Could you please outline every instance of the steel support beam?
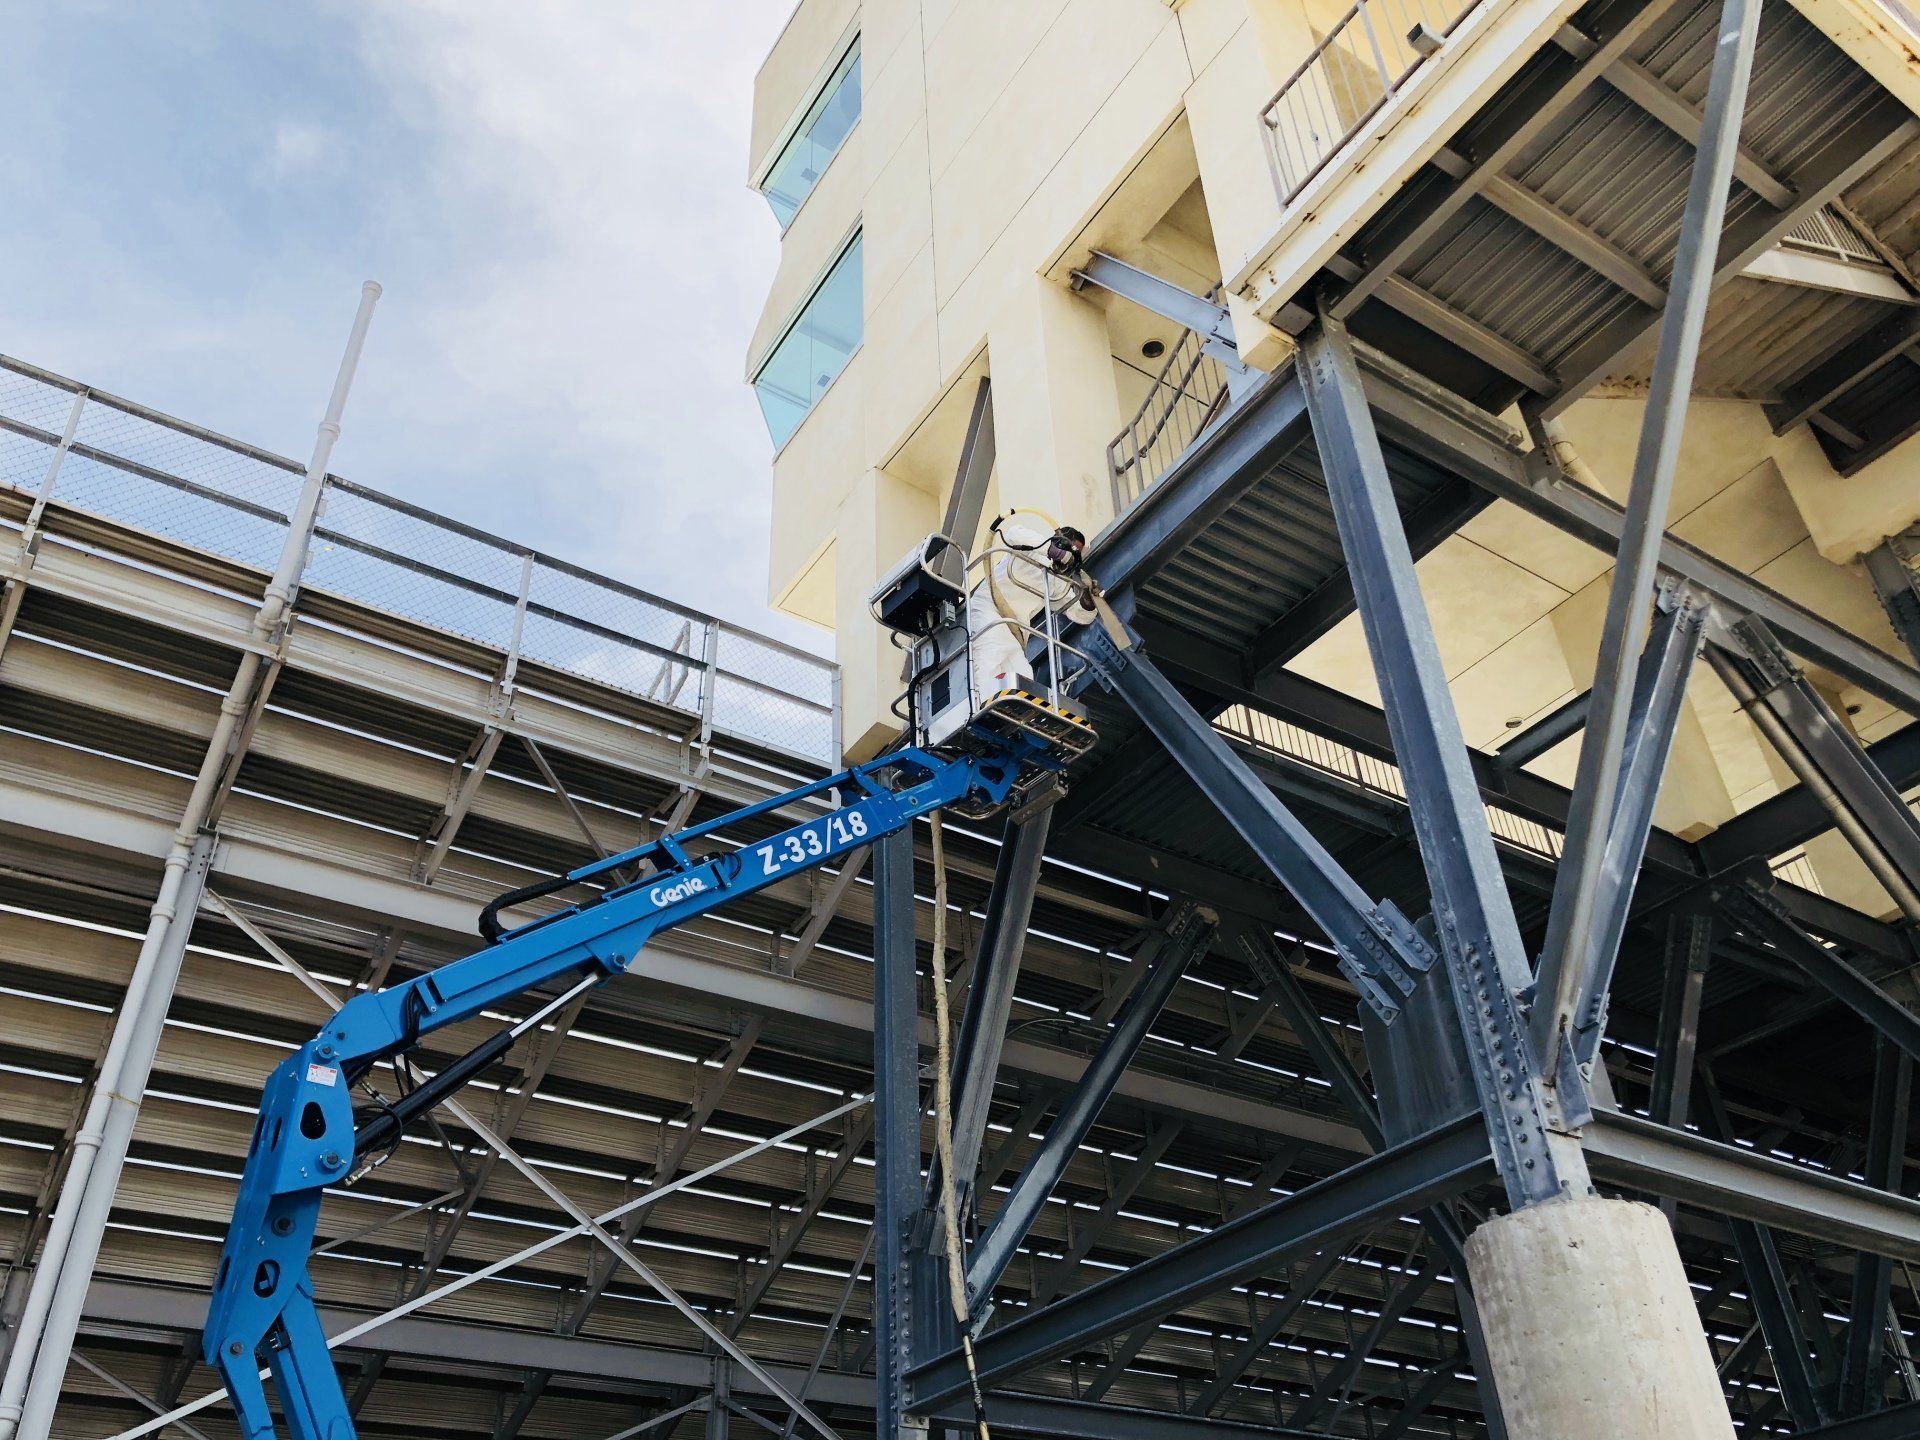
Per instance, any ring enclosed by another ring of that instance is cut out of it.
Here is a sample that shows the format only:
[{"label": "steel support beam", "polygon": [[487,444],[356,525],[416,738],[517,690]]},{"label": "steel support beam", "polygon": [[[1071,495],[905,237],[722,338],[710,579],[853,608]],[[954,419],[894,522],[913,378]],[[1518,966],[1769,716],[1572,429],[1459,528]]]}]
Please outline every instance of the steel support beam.
[{"label": "steel support beam", "polygon": [[1652,372],[1600,642],[1585,740],[1581,749],[1568,826],[1538,973],[1538,995],[1531,1024],[1533,1043],[1557,1079],[1559,1051],[1582,1028],[1588,984],[1612,958],[1601,946],[1619,939],[1604,921],[1609,884],[1608,842],[1625,782],[1626,754],[1634,700],[1634,651],[1653,605],[1658,564],[1713,279],[1717,240],[1722,230],[1757,36],[1761,0],[1722,0],[1700,143],[1695,155]]},{"label": "steel support beam", "polygon": [[1228,370],[1231,393],[1241,395],[1247,377],[1237,349],[1237,339],[1228,309],[1105,253],[1094,250],[1087,264],[1071,274],[1075,289],[1093,284],[1197,334],[1206,353]]},{"label": "steel support beam", "polygon": [[1920,823],[1894,786],[1867,755],[1847,725],[1792,662],[1761,620],[1750,617],[1721,628],[1708,655],[1719,677],[1805,787],[1823,802],[1839,829],[1910,921],[1920,923]]},{"label": "steel support beam", "polygon": [[964,1194],[972,1189],[991,1106],[1015,988],[1052,819],[1052,810],[1047,808],[1023,822],[1009,822],[1003,836],[976,950],[977,956],[956,1041],[953,1086],[953,1153],[956,1182]]},{"label": "steel support beam", "polygon": [[[1608,996],[1653,821],[1655,808],[1693,665],[1703,644],[1707,610],[1683,584],[1663,594],[1634,682],[1625,753],[1605,842],[1591,923],[1594,928],[1587,942],[1572,949],[1571,956],[1582,968],[1576,973],[1565,973],[1565,987],[1571,998],[1567,1012],[1577,1062],[1584,1067],[1593,1064],[1603,1032]],[[1546,993],[1544,966],[1541,993]]]},{"label": "steel support beam", "polygon": [[1668,918],[1664,975],[1649,1110],[1654,1121],[1677,1130],[1685,1130],[1690,1112],[1702,998],[1713,949],[1713,919],[1708,913],[1676,912]]},{"label": "steel support beam", "polygon": [[[1895,97],[1880,91],[1882,102],[1822,136],[1820,144],[1802,157],[1794,172],[1780,178],[1794,189],[1793,203],[1783,208],[1755,207],[1724,228],[1717,221],[1706,238],[1714,259],[1710,287],[1738,275],[1777,244],[1788,231],[1856,181],[1920,138],[1920,121],[1906,114]],[[1656,319],[1653,311],[1637,309],[1600,328],[1564,361],[1559,369],[1565,384],[1542,408],[1549,418],[1560,414],[1606,376],[1616,373],[1621,362],[1639,348]],[[1718,121],[1710,89],[1707,105],[1709,132]],[[1676,256],[1675,276],[1684,269]]]},{"label": "steel support beam", "polygon": [[1597,1109],[1582,1138],[1594,1176],[1604,1184],[1672,1198],[1710,1213],[1742,1219],[1833,1244],[1871,1251],[1911,1263],[1920,1263],[1920,1203],[1741,1147],[1715,1141],[1615,1111]]},{"label": "steel support beam", "polygon": [[[1471,1116],[1361,1162],[1337,1175],[1176,1246],[1104,1282],[1019,1317],[985,1336],[975,1348],[982,1383],[1018,1374],[1141,1323],[1154,1320],[1196,1300],[1301,1257],[1336,1246],[1375,1227],[1492,1179],[1497,1174],[1479,1116]],[[923,1412],[964,1394],[968,1383],[964,1359],[956,1350],[929,1361],[911,1375],[914,1408]]]},{"label": "steel support beam", "polygon": [[1716,890],[1715,898],[1724,912],[1749,933],[1767,942],[1774,951],[1801,971],[1812,982],[1862,1018],[1879,1033],[1888,1037],[1911,1057],[1920,1057],[1920,1018],[1839,954],[1801,929],[1770,894],[1752,881]]},{"label": "steel support beam", "polygon": [[[1611,555],[1617,551],[1624,528],[1624,510],[1612,501],[1560,473],[1543,451],[1525,451],[1510,428],[1383,354],[1356,346],[1377,425],[1394,446],[1463,476],[1549,524]],[[1794,653],[1822,666],[1899,709],[1920,716],[1920,670],[1900,662],[1837,625],[1683,541],[1667,536],[1659,548],[1660,570],[1686,580],[1730,612],[1761,617]],[[1268,404],[1280,405],[1291,387],[1275,383],[1262,394]],[[1901,129],[1899,137],[1920,139],[1920,120],[1911,133]],[[1100,578],[1113,589],[1104,569]]]},{"label": "steel support beam", "polygon": [[[1088,1378],[1082,1390],[1082,1398],[1093,1402],[1102,1398],[1138,1356],[1160,1327],[1157,1317],[1138,1325],[1111,1344],[1102,1366]],[[1223,1221],[1231,1221],[1271,1201],[1273,1190],[1285,1177],[1300,1153],[1297,1144],[1267,1159],[1239,1202],[1222,1215]]]},{"label": "steel support beam", "polygon": [[[1884,1399],[1884,1365],[1894,1263],[1889,1257],[1863,1252],[1856,1260],[1836,1409],[1843,1415],[1858,1415],[1879,1407]],[[1874,1084],[1869,1117],[1864,1176],[1868,1185],[1896,1194],[1902,1192],[1908,1139],[1912,1059],[1883,1036],[1876,1039]]]},{"label": "steel support beam", "polygon": [[[956,541],[963,550],[971,550],[982,520],[990,477],[995,464],[997,450],[990,376],[982,376],[978,383],[956,472],[943,517],[941,532]],[[949,576],[958,583],[964,579],[960,576]]]},{"label": "steel support beam", "polygon": [[[1808,1340],[1795,1307],[1791,1284],[1771,1232],[1761,1225],[1737,1216],[1727,1221],[1751,1302],[1765,1341],[1783,1401],[1797,1429],[1813,1428],[1828,1419]],[[1733,1137],[1723,1105],[1709,1071],[1704,1086],[1709,1127],[1730,1149]]]},{"label": "steel support beam", "polygon": [[1189,1415],[1204,1416],[1218,1406],[1247,1372],[1346,1258],[1340,1247],[1331,1247],[1310,1258],[1290,1276],[1283,1294],[1276,1298],[1245,1338],[1231,1353],[1217,1362],[1214,1375],[1189,1399],[1186,1408]]},{"label": "steel support beam", "polygon": [[[1864,555],[1867,572],[1891,624],[1916,661],[1920,663],[1920,527],[1887,538]],[[1920,334],[1916,334],[1915,344],[1920,344]],[[1920,307],[1911,313],[1920,315]]]},{"label": "steel support beam", "polygon": [[30,1440],[46,1440],[83,1310],[86,1288],[102,1245],[131,1140],[159,1048],[213,856],[216,837],[205,832],[194,839],[177,887],[166,903],[156,901],[148,932],[155,943],[145,945],[98,1069],[60,1195],[8,1359],[7,1377],[21,1382],[21,1409],[14,1416],[0,1411],[0,1423]]},{"label": "steel support beam", "polygon": [[1363,623],[1439,924],[1440,942],[1489,1131],[1511,1203],[1519,1207],[1588,1189],[1577,1144],[1555,1132],[1562,1122],[1529,1046],[1517,998],[1531,980],[1530,967],[1468,756],[1355,358],[1343,324],[1327,315],[1303,340],[1298,359],[1315,438]]},{"label": "steel support beam", "polygon": [[875,926],[874,1059],[875,1087],[875,1253],[874,1321],[877,1386],[876,1440],[901,1440],[907,1433],[907,1376],[914,1363],[914,1235],[921,1213],[921,1106],[919,1085],[917,973],[913,842],[911,826],[873,846]]},{"label": "steel support beam", "polygon": [[[1765,860],[1794,849],[1833,827],[1833,815],[1824,800],[1809,787],[1798,785],[1734,817],[1698,842],[1699,852],[1711,873],[1727,872],[1753,860]],[[1909,725],[1865,749],[1866,760],[1899,791],[1920,781],[1920,725]]]},{"label": "steel support beam", "polygon": [[1196,711],[1138,647],[1123,649],[1095,628],[1082,637],[1096,661],[1102,681],[1118,692],[1200,789],[1294,897],[1339,951],[1343,970],[1379,1002],[1390,1006],[1396,976],[1401,977],[1400,994],[1410,987],[1405,971],[1426,969],[1432,959],[1409,925],[1372,903],[1345,870],[1210,724]]},{"label": "steel support beam", "polygon": [[1577,102],[1589,86],[1661,19],[1670,4],[1614,0],[1582,16],[1594,48],[1584,59],[1557,56],[1536,68],[1516,90],[1454,142],[1454,149],[1473,155],[1472,169],[1458,177],[1437,169],[1426,172],[1402,190],[1390,212],[1364,232],[1365,271],[1330,294],[1330,309],[1334,318],[1347,319],[1409,261],[1494,178],[1501,176],[1526,145]]},{"label": "steel support beam", "polygon": [[1853,341],[1788,385],[1781,401],[1765,407],[1766,416],[1776,434],[1782,434],[1801,423],[1805,423],[1870,374],[1920,344],[1920,308],[1903,307],[1858,340]]},{"label": "steel support beam", "polygon": [[1077,1085],[1067,1096],[1048,1131],[972,1252],[966,1271],[968,1310],[984,1319],[995,1288],[1109,1097],[1121,1073],[1127,1069],[1192,959],[1206,950],[1218,922],[1191,904],[1181,906],[1158,935],[1150,970],[1122,1010]]},{"label": "steel support beam", "polygon": [[1591,691],[1583,691],[1571,697],[1532,725],[1515,733],[1497,747],[1493,757],[1503,770],[1515,771],[1532,762],[1582,731],[1585,725],[1591,698]]}]

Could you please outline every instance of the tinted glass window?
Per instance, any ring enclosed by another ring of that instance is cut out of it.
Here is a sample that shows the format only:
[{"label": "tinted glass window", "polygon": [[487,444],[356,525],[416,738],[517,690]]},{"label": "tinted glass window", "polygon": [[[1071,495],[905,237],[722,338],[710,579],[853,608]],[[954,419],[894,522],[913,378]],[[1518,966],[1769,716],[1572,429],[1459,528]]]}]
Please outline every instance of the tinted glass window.
[{"label": "tinted glass window", "polygon": [[804,306],[789,331],[774,348],[754,378],[754,386],[776,449],[784,444],[845,365],[862,338],[863,314],[861,239],[857,234]]},{"label": "tinted glass window", "polygon": [[808,111],[801,124],[776,161],[763,186],[762,190],[783,228],[788,223],[817,182],[860,116],[860,66],[859,45],[857,39]]}]

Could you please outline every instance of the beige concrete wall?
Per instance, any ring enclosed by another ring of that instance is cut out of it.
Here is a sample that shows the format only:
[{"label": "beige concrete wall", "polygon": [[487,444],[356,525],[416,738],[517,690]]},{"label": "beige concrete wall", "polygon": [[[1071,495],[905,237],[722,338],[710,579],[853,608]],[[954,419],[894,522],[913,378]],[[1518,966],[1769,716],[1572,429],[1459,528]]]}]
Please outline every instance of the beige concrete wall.
[{"label": "beige concrete wall", "polygon": [[[756,89],[753,166],[757,175],[857,22],[862,41],[862,122],[794,220],[747,359],[750,371],[779,336],[855,223],[863,227],[866,330],[861,350],[775,460],[771,595],[778,606],[842,629],[842,665],[871,665],[870,648],[844,603],[895,556],[865,558],[841,534],[851,496],[869,494],[873,476],[923,494],[932,526],[959,451],[952,411],[963,409],[983,368],[997,379],[998,505],[1032,505],[1093,533],[1112,513],[1104,450],[1147,389],[1153,367],[1140,356],[1146,334],[1141,319],[1070,291],[1065,277],[1094,242],[1117,250],[1138,242],[1146,262],[1186,284],[1210,284],[1243,258],[1260,221],[1257,206],[1240,217],[1239,196],[1272,192],[1257,110],[1312,41],[1312,22],[1342,8],[1327,0],[993,0],[870,0],[856,12],[843,0],[805,0],[763,68]],[[848,675],[848,736],[863,735],[880,716],[857,712],[854,696],[878,690]],[[1147,234],[1184,199],[1187,207],[1148,243]]]},{"label": "beige concrete wall", "polygon": [[[1490,750],[1590,685],[1612,566],[1601,553],[1505,503],[1496,503],[1425,557],[1418,568],[1468,744]],[[1679,537],[1896,655],[1904,655],[1860,566],[1836,561],[1815,536],[1834,533],[1861,504],[1848,482],[1839,482],[1805,430],[1773,437],[1759,405],[1733,400],[1695,400],[1690,412],[1675,484],[1670,529]],[[1690,839],[1794,784],[1794,779],[1705,664],[1696,666],[1656,820]],[[1624,501],[1644,405],[1636,398],[1589,399],[1575,406],[1563,418],[1570,442],[1613,499]],[[1379,703],[1374,676],[1357,619],[1348,620],[1310,648],[1293,666],[1313,678]],[[1837,837],[1809,848],[1809,865],[1823,890],[1871,912],[1885,912],[1891,903]],[[1868,744],[1904,724],[1904,717],[1881,701],[1820,672],[1813,677]],[[1571,784],[1577,762],[1577,738],[1551,751],[1529,768],[1563,784]],[[1920,506],[1920,486],[1909,487],[1908,506]],[[1843,562],[1858,551],[1834,547]]]},{"label": "beige concrete wall", "polygon": [[818,91],[859,24],[861,7],[857,0],[808,0],[797,7],[756,75],[750,136],[749,182],[757,182],[774,160],[776,147],[786,139],[804,107]]}]

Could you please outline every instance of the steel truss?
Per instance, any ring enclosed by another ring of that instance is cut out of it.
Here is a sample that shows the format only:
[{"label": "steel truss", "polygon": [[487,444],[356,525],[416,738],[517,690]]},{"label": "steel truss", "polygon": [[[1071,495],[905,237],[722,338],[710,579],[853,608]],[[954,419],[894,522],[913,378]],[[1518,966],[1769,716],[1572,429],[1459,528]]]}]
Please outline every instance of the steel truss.
[{"label": "steel truss", "polygon": [[[1802,898],[1775,895],[1752,863],[1789,828],[1838,824],[1904,909],[1920,872],[1920,829],[1896,792],[1914,779],[1909,742],[1863,750],[1786,649],[1919,716],[1920,674],[1666,534],[1666,513],[1732,178],[1765,183],[1739,139],[1760,0],[1726,0],[1705,105],[1651,95],[1619,53],[1658,7],[1573,51],[1577,64],[1655,103],[1697,150],[1673,277],[1650,301],[1662,308],[1659,350],[1628,504],[1621,510],[1557,473],[1544,446],[1527,455],[1494,422],[1348,341],[1340,315],[1357,307],[1367,279],[1337,289],[1331,309],[1303,319],[1296,375],[1274,377],[1202,436],[1151,498],[1120,520],[1093,560],[1118,617],[1074,638],[1094,660],[1088,675],[1141,726],[1059,810],[1053,833],[1072,839],[1159,752],[1171,757],[1332,949],[1369,1023],[1370,1085],[1328,1033],[1264,920],[1227,916],[1226,933],[1378,1154],[1298,1193],[1259,1205],[1077,1293],[1052,1277],[973,1347],[980,1380],[993,1387],[1053,1361],[1096,1362],[1082,1394],[1104,1398],[1163,1318],[1223,1287],[1285,1273],[1239,1334],[1216,1337],[1213,1373],[1187,1394],[1188,1415],[1205,1415],[1289,1327],[1350,1244],[1386,1215],[1420,1212],[1432,1251],[1381,1298],[1372,1324],[1274,1415],[1278,1424],[1323,1423],[1374,1347],[1448,1268],[1471,1352],[1471,1293],[1458,1262],[1461,1198],[1495,1180],[1515,1207],[1598,1186],[1659,1197],[1689,1238],[1703,1208],[1730,1232],[1739,1265],[1722,1269],[1704,1314],[1745,1290],[1757,1321],[1721,1363],[1734,1384],[1763,1341],[1792,1422],[1806,1429],[1883,1404],[1892,1270],[1920,1243],[1920,1207],[1898,1195],[1910,1060],[1920,1049],[1920,1021],[1880,983],[1893,962],[1817,939],[1806,919],[1900,953],[1899,941]],[[1431,537],[1401,509],[1383,439],[1618,555],[1596,684],[1490,765],[1462,742],[1413,566]],[[1748,965],[1773,965],[1866,1020],[1882,1038],[1861,1184],[1766,1156],[1740,1128],[1698,1054],[1703,996],[1717,947]],[[1278,670],[1289,637],[1308,639],[1350,609],[1362,618],[1383,699],[1383,714],[1350,705],[1358,748],[1396,762],[1436,914],[1418,925],[1370,895],[1208,719],[1228,703],[1325,724],[1321,699]],[[1347,568],[1310,623],[1240,654],[1143,610],[1140,594],[1278,462],[1312,436]],[[1781,801],[1740,856],[1681,845],[1654,829],[1653,811],[1691,673],[1703,654],[1802,779],[1804,796]],[[1613,973],[1630,923],[1645,923],[1636,883],[1649,867],[1684,885],[1663,904],[1669,942],[1646,1121],[1615,1109],[1601,1050]],[[898,1294],[880,1433],[890,1439],[965,1397],[968,1367],[934,1321],[942,1303]],[[1521,794],[1566,838],[1536,972],[1487,823],[1485,801]],[[1217,308],[1100,255],[1078,275],[1217,340],[1229,333]],[[1375,1038],[1428,1013],[1457,1037],[1460,1069],[1398,1081]],[[1836,1284],[1784,1249],[1775,1232],[1854,1248],[1852,1324],[1836,1343],[1817,1314]],[[1530,758],[1584,730],[1581,778],[1569,800],[1519,773]],[[1903,636],[1914,611],[1910,558],[1890,546],[1873,575]],[[1387,1430],[1398,1435],[1445,1389],[1456,1355],[1439,1352]],[[978,1015],[1004,1013],[1009,974],[987,966],[989,989],[972,993],[965,1055],[978,1045]],[[1060,1177],[1045,1145],[1016,1184],[1022,1217]],[[1108,1093],[1093,1071],[1055,1124],[1065,1144]],[[905,1223],[889,1283],[913,1288],[929,1273]],[[1441,1090],[1450,1117],[1409,1132],[1408,1092]],[[1204,901],[1227,892],[1148,846],[1165,873]],[[1007,1264],[997,1227],[985,1240],[989,1276]],[[978,1097],[992,1060],[968,1064],[963,1083]],[[1019,910],[1020,889],[1008,873],[994,887]],[[902,1167],[900,1206],[923,1193]],[[900,1144],[919,1119],[900,1101]],[[1491,1427],[1499,1408],[1477,1364]],[[1685,1129],[1698,1112],[1718,1141]],[[907,950],[880,962],[911,970]]]}]

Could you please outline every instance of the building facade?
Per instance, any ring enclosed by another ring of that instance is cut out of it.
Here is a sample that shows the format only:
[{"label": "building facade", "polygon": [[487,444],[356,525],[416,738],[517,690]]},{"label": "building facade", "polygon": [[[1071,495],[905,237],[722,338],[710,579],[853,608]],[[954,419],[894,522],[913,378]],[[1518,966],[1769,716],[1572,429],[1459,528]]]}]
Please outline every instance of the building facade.
[{"label": "building facade", "polygon": [[[1225,376],[1178,321],[1081,277],[1097,255],[1111,256],[1197,298],[1217,293],[1231,318],[1226,337],[1255,377],[1286,369],[1316,292],[1359,285],[1354,333],[1520,431],[1530,411],[1546,410],[1579,474],[1605,495],[1624,500],[1643,409],[1656,315],[1710,59],[1711,7],[1644,10],[1598,91],[1555,100],[1449,210],[1451,229],[1414,235],[1395,274],[1374,277],[1354,238],[1469,157],[1449,146],[1512,81],[1553,60],[1580,64],[1578,4],[1359,7],[1271,0],[1123,0],[975,5],[804,0],[769,55],[756,86],[751,173],[784,227],[780,264],[748,356],[775,441],[772,602],[837,631],[851,752],[863,755],[890,733],[899,662],[864,612],[870,584],[944,515],[981,378],[991,377],[994,464],[985,511],[1029,505],[1096,535],[1227,405]],[[1920,105],[1911,14],[1875,0],[1814,1],[1770,10],[1735,178],[1734,216],[1795,217],[1719,280],[1685,433],[1670,532],[1892,653],[1901,653],[1863,558],[1920,520],[1913,271],[1920,162],[1906,145],[1810,198],[1796,162],[1824,157],[1789,121],[1805,96],[1845,91],[1859,107]],[[1468,743],[1491,752],[1580,696],[1592,671],[1610,565],[1604,556],[1497,499],[1440,537],[1419,567]],[[1793,783],[1725,690],[1704,673],[1690,691],[1659,813],[1666,828],[1696,838]],[[1286,656],[1293,672],[1377,702],[1360,623],[1350,616]],[[1827,894],[1882,912],[1888,897],[1836,835],[1808,845],[1803,870]],[[1833,674],[1814,674],[1866,743],[1885,737],[1905,716]],[[1558,744],[1530,762],[1537,773],[1570,782],[1577,743]]]}]

